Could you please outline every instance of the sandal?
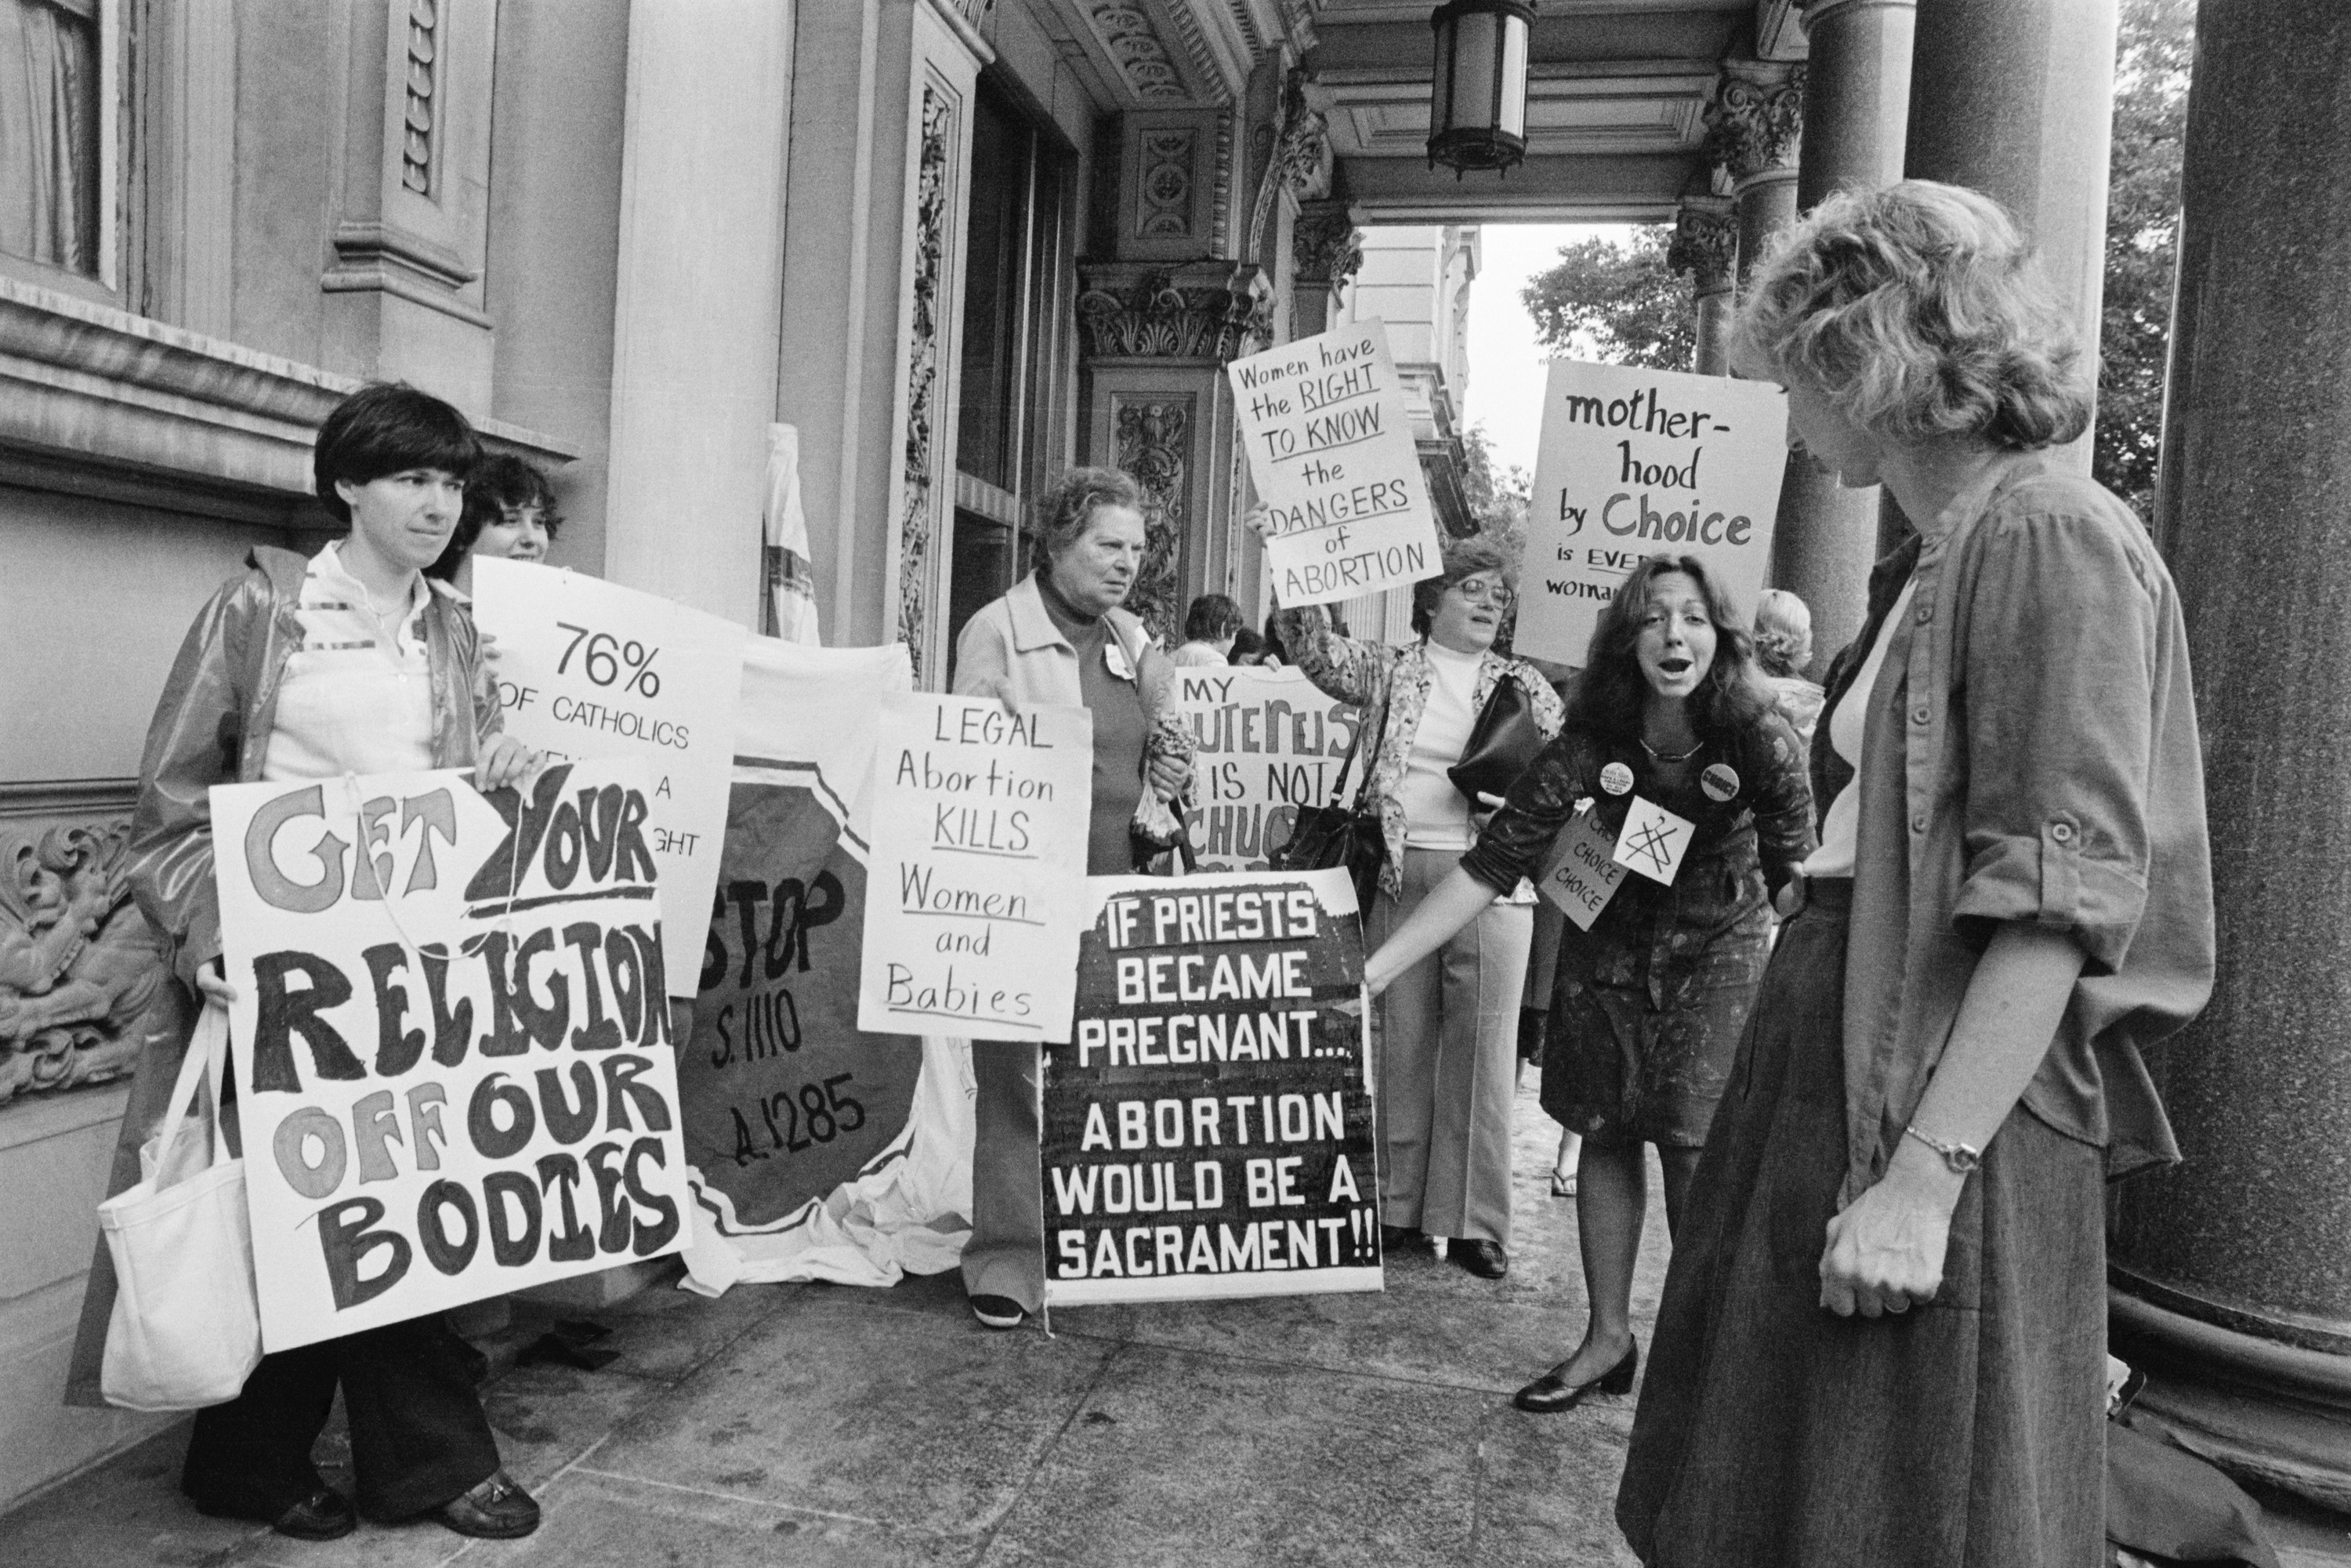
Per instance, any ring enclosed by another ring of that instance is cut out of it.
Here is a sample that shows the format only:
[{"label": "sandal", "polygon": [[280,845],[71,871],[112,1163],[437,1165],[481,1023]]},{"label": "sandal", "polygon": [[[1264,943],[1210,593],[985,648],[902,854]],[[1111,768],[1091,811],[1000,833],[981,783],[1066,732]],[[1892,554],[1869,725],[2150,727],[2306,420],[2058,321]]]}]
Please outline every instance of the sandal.
[{"label": "sandal", "polygon": [[1551,1195],[1555,1197],[1571,1197],[1576,1196],[1578,1186],[1577,1173],[1554,1171],[1551,1174],[1550,1186]]}]

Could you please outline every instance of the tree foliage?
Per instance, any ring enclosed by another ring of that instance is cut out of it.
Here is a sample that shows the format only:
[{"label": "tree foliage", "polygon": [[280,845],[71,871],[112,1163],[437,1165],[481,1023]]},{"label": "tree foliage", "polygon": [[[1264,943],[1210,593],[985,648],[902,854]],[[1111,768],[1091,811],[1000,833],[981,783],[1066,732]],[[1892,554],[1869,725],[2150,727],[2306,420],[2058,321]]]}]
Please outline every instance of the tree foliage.
[{"label": "tree foliage", "polygon": [[1600,236],[1562,247],[1555,265],[1532,277],[1521,292],[1522,302],[1535,322],[1541,343],[1555,352],[1644,368],[1686,371],[1694,363],[1695,325],[1689,284],[1671,272],[1665,260],[1673,232],[1664,225],[1636,227],[1628,246]]},{"label": "tree foliage", "polygon": [[2098,415],[2094,439],[2094,475],[2147,517],[2152,518],[2167,371],[2188,83],[2193,51],[2194,0],[2122,0],[2105,255]]}]

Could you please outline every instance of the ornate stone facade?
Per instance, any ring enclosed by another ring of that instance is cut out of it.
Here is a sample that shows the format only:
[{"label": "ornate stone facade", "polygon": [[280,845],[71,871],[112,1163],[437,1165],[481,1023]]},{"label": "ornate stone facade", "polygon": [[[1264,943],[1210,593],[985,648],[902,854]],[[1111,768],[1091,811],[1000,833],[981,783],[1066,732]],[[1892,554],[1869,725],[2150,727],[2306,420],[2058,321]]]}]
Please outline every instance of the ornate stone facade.
[{"label": "ornate stone facade", "polygon": [[1294,276],[1299,282],[1333,286],[1353,276],[1362,264],[1361,237],[1343,204],[1315,204],[1302,208],[1291,231]]},{"label": "ornate stone facade", "polygon": [[1724,197],[1684,197],[1677,209],[1675,234],[1668,249],[1667,263],[1676,273],[1692,274],[1694,291],[1703,296],[1732,287],[1738,266],[1738,227],[1732,201]]},{"label": "ornate stone facade", "polygon": [[1253,266],[1222,261],[1207,261],[1170,267],[1126,263],[1080,265],[1081,291],[1075,305],[1088,358],[1208,361],[1220,364],[1267,345],[1270,331],[1270,299],[1260,270]]},{"label": "ornate stone facade", "polygon": [[1270,155],[1252,208],[1246,255],[1262,260],[1267,230],[1279,194],[1286,190],[1298,202],[1328,194],[1333,163],[1327,118],[1309,104],[1303,91],[1304,71],[1293,68],[1286,81],[1280,126],[1273,133]]},{"label": "ornate stone facade", "polygon": [[425,196],[432,193],[433,146],[440,0],[411,0],[408,6],[405,91],[402,179],[406,189]]},{"label": "ornate stone facade", "polygon": [[1146,101],[1168,103],[1186,101],[1191,94],[1166,44],[1161,39],[1142,0],[1089,0],[1086,10],[1095,32],[1134,94]]},{"label": "ornate stone facade", "polygon": [[1114,400],[1114,465],[1134,477],[1144,491],[1146,549],[1137,580],[1125,602],[1168,646],[1179,642],[1183,607],[1179,576],[1181,549],[1189,526],[1187,494],[1193,421],[1193,399],[1186,395],[1158,397],[1120,396]]},{"label": "ornate stone facade", "polygon": [[25,1092],[62,1088],[126,1074],[134,1064],[140,1043],[132,1027],[167,977],[157,939],[131,901],[121,867],[129,824],[119,822],[105,826],[35,828],[0,823],[0,1104]]},{"label": "ornate stone facade", "polygon": [[935,526],[931,498],[937,392],[941,291],[948,220],[948,157],[953,102],[937,86],[925,84],[922,108],[907,389],[907,423],[903,462],[904,496],[900,523],[897,621],[898,638],[910,649],[917,679],[921,678],[929,591],[928,568]]},{"label": "ornate stone facade", "polygon": [[1197,134],[1186,127],[1144,131],[1139,141],[1139,175],[1135,225],[1137,237],[1146,239],[1183,238],[1192,233],[1194,199],[1194,168]]},{"label": "ornate stone facade", "polygon": [[1707,156],[1741,181],[1770,172],[1794,173],[1801,141],[1805,66],[1782,66],[1749,61],[1726,62],[1714,100],[1705,111]]}]

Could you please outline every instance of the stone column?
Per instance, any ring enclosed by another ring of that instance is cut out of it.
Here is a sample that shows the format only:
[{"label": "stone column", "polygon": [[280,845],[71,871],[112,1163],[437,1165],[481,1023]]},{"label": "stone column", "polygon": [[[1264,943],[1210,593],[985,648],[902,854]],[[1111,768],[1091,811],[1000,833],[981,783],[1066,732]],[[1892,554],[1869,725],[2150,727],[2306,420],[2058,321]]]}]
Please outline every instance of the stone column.
[{"label": "stone column", "polygon": [[[1910,84],[1915,0],[1807,0],[1803,22],[1809,44],[1796,193],[1799,209],[1808,212],[1834,192],[1868,190],[1892,183],[1902,176]],[[1807,461],[1793,461],[1786,473],[1771,581],[1804,599],[1813,616],[1816,670],[1858,632],[1865,619],[1868,570],[1879,552],[1880,489],[1847,489]]]},{"label": "stone column", "polygon": [[1337,287],[1355,274],[1362,262],[1361,241],[1343,201],[1313,201],[1301,204],[1292,228],[1292,282],[1291,338],[1314,336],[1329,329]]},{"label": "stone column", "polygon": [[1741,282],[1764,253],[1771,236],[1792,222],[1797,211],[1797,169],[1807,67],[1747,60],[1725,61],[1714,100],[1706,112],[1709,155],[1730,174],[1739,233],[1739,265]]},{"label": "stone column", "polygon": [[2351,602],[2351,446],[2338,434],[2351,426],[2351,232],[2339,193],[2351,176],[2351,118],[2320,112],[2351,78],[2351,14],[2335,0],[2280,0],[2263,7],[2203,6],[2189,101],[2158,532],[2187,610],[2206,761],[2219,936],[2218,983],[2202,1017],[2158,1055],[2158,1078],[2186,1160],[2176,1171],[2123,1186],[2113,1246],[2111,1326],[2118,1353],[2150,1368],[2147,1405],[2226,1467],[2351,1511],[2351,907],[2338,893],[2351,876],[2351,682],[2345,674],[2344,607]]},{"label": "stone column", "polygon": [[1738,259],[1738,228],[1731,198],[1720,196],[1685,196],[1677,208],[1675,235],[1668,251],[1668,264],[1676,273],[1690,273],[1694,290],[1695,343],[1692,370],[1700,375],[1729,375],[1728,340],[1734,311]]},{"label": "stone column", "polygon": [[[2085,353],[2095,361],[2099,340],[2117,0],[1930,0],[1917,14],[1904,169],[1907,175],[1970,186],[2000,200],[2024,225],[2036,242],[2043,267],[2074,317]],[[2086,473],[2093,455],[2088,433],[2061,454]]]}]

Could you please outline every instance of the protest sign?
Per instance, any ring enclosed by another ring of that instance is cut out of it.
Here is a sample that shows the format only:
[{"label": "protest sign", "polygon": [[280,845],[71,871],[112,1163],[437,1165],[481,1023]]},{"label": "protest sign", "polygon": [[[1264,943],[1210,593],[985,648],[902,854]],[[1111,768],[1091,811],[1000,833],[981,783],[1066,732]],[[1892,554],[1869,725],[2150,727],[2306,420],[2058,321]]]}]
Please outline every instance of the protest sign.
[{"label": "protest sign", "polygon": [[[716,886],[722,853],[745,631],[738,625],[670,601],[568,571],[512,560],[476,557],[475,616],[482,630],[497,637],[495,672],[507,732],[556,760],[640,755],[653,770],[645,833],[658,862],[669,907],[682,915],[705,907]],[[699,965],[699,922],[691,917],[672,919],[666,932],[666,967],[674,995],[690,998]]]},{"label": "protest sign", "polygon": [[650,773],[639,758],[549,767],[526,798],[508,789],[485,799],[459,771],[224,786],[210,791],[215,862],[248,1200],[265,1349],[277,1352],[682,1248],[687,1191],[664,967],[655,855],[648,837]]},{"label": "protest sign", "polygon": [[1172,706],[1196,743],[1196,784],[1188,823],[1201,869],[1222,872],[1264,870],[1270,854],[1289,841],[1299,811],[1326,803],[1362,718],[1356,705],[1326,696],[1295,668],[1237,666],[1178,669],[1174,684]]},{"label": "protest sign", "polygon": [[898,692],[882,699],[877,743],[871,860],[883,893],[867,905],[862,948],[860,1030],[899,1034],[953,1032],[980,1039],[1065,1040],[1069,1034],[1077,933],[1081,922],[1092,783],[1092,716],[1084,707],[1012,706],[999,700]]},{"label": "protest sign", "polygon": [[[971,1130],[967,1070],[946,1041],[859,1031],[859,956],[869,891],[867,841],[880,707],[885,695],[913,687],[905,645],[832,650],[759,637],[747,640],[723,872],[708,925],[692,1030],[677,1064],[685,1146],[695,1178],[694,1239],[685,1253],[692,1288],[715,1294],[737,1282],[818,1279],[876,1286],[954,1267],[962,1239]],[[946,1193],[959,1159],[966,1168],[964,1197]]]},{"label": "protest sign", "polygon": [[1338,1010],[1362,995],[1362,938],[1353,889],[1345,871],[1089,879],[1074,1040],[1047,1048],[1040,1161],[1047,1239],[1045,1299],[1050,1305],[1315,1293],[1382,1289],[1375,1159],[1362,1015]]},{"label": "protest sign", "polygon": [[1439,535],[1383,323],[1374,318],[1237,361],[1228,367],[1239,429],[1258,491],[1270,516],[1264,551],[1278,599],[1288,605],[1335,601],[1408,584],[1438,571]]},{"label": "protest sign", "polygon": [[1618,836],[1607,829],[1597,808],[1587,807],[1558,834],[1552,852],[1544,865],[1539,885],[1544,895],[1556,904],[1579,929],[1589,931],[1628,872],[1613,857]]},{"label": "protest sign", "polygon": [[1641,559],[1662,552],[1698,557],[1729,591],[1742,617],[1751,615],[1769,560],[1785,452],[1785,393],[1773,383],[1557,360],[1550,366],[1520,583],[1515,648],[1518,653],[1581,666],[1601,611]]}]

